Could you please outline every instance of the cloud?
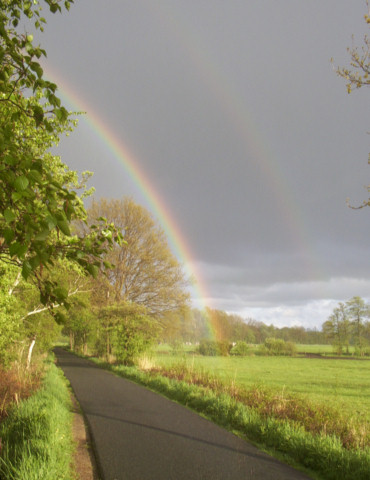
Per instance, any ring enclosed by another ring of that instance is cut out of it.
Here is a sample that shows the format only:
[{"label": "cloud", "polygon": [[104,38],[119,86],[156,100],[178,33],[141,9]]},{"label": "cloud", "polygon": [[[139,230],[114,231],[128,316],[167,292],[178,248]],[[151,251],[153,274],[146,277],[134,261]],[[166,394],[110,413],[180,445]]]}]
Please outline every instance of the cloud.
[{"label": "cloud", "polygon": [[[253,274],[248,279],[243,268],[218,265],[201,265],[196,267],[204,272],[204,293],[213,292],[204,299],[206,304],[214,308],[236,313],[244,318],[253,318],[268,324],[272,323],[278,326],[287,326],[300,325],[306,328],[320,328],[339,301],[345,302],[354,296],[360,296],[369,301],[370,279],[366,278],[342,277],[332,277],[324,280],[282,281],[276,281],[261,277],[258,282],[253,281]],[[207,288],[208,282],[212,288]]]}]

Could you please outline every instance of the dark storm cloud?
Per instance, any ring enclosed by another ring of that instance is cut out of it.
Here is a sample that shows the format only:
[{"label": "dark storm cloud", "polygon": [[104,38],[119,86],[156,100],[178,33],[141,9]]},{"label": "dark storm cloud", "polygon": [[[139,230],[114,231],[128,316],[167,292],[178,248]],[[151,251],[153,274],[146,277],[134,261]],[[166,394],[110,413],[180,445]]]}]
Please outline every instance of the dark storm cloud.
[{"label": "dark storm cloud", "polygon": [[[337,78],[330,63],[331,56],[340,64],[348,63],[346,47],[351,45],[351,33],[360,45],[365,31],[365,4],[346,1],[300,2],[292,0],[249,2],[178,1],[138,2],[112,0],[105,2],[77,2],[68,14],[48,19],[47,33],[41,39],[48,52],[48,65],[100,116],[111,131],[130,148],[140,167],[166,203],[204,276],[213,302],[220,308],[243,313],[249,309],[261,318],[310,323],[310,307],[318,319],[322,305],[322,322],[333,300],[347,299],[353,294],[366,295],[366,283],[369,279],[369,212],[350,210],[345,203],[348,196],[356,206],[365,198],[369,174],[367,163],[369,118],[366,91],[357,91],[348,97],[343,81]],[[81,128],[61,146],[62,157],[72,168],[94,170],[98,197],[132,195],[140,202],[145,202],[139,190],[113,157],[81,120]]]}]

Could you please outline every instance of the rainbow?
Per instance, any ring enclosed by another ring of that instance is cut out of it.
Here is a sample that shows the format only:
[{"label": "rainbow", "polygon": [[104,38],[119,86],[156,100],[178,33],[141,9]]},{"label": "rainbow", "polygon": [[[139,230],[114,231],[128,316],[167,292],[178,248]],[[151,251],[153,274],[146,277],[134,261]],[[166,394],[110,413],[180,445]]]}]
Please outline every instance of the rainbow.
[{"label": "rainbow", "polygon": [[210,93],[244,144],[246,155],[253,160],[262,173],[266,181],[266,189],[273,192],[283,224],[302,251],[306,254],[305,259],[305,269],[319,276],[325,276],[318,259],[318,255],[313,246],[309,241],[310,236],[308,227],[299,208],[299,200],[295,196],[292,188],[285,176],[275,155],[258,129],[242,92],[238,90],[231,77],[212,52],[202,35],[193,28],[182,13],[179,5],[174,2],[157,2],[148,4],[151,13],[161,23],[161,27],[169,32],[173,40],[181,51],[181,55],[187,57],[193,71],[197,72],[199,81],[204,83]]},{"label": "rainbow", "polygon": [[[256,127],[247,104],[242,95],[233,84],[230,77],[213,55],[201,36],[188,25],[180,11],[174,4],[167,3],[149,3],[148,7],[161,23],[163,28],[168,30],[198,75],[200,81],[205,84],[226,117],[244,143],[246,153],[256,164],[266,181],[266,188],[274,193],[276,204],[279,208],[282,223],[304,254],[306,270],[323,277],[317,253],[309,241],[310,235],[302,213],[299,209],[299,202],[295,197],[292,189],[284,175],[277,159]],[[81,96],[77,96],[59,74],[54,74],[46,67],[46,72],[50,73],[60,88],[61,96],[74,110],[88,112],[84,118],[91,129],[101,140],[103,144],[114,156],[124,169],[144,197],[166,233],[174,253],[183,264],[188,276],[194,279],[194,292],[195,301],[203,310],[211,299],[201,273],[192,260],[193,256],[182,233],[175,221],[164,199],[160,196],[153,183],[149,181],[145,173],[140,167],[140,162],[134,157],[125,143],[115,135],[108,122],[82,101]],[[215,322],[208,315],[209,328],[214,338],[220,338]]]},{"label": "rainbow", "polygon": [[126,144],[115,135],[114,131],[108,126],[108,122],[82,100],[80,94],[76,94],[60,74],[45,67],[46,76],[58,85],[58,93],[67,107],[71,107],[76,112],[87,112],[82,117],[92,131],[100,140],[104,146],[123,168],[150,206],[151,211],[158,220],[166,234],[171,248],[174,254],[183,266],[186,275],[190,280],[191,284],[190,291],[194,306],[202,310],[207,317],[209,336],[213,338],[220,338],[207,311],[211,299],[200,271],[192,260],[193,256],[181,231],[174,219],[166,203],[140,167],[140,163],[131,153]]}]

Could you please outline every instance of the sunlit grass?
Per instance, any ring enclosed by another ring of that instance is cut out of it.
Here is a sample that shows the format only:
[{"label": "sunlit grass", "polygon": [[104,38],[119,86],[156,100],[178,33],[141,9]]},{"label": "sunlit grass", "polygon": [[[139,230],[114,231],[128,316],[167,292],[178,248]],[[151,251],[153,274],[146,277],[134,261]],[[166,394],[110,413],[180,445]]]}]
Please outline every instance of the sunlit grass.
[{"label": "sunlit grass", "polygon": [[72,419],[70,395],[63,375],[54,365],[50,364],[40,390],[11,410],[8,417],[0,426],[1,449],[0,462],[0,478],[10,480],[69,480],[74,478],[71,469],[71,461],[73,448],[71,423]]},{"label": "sunlit grass", "polygon": [[293,393],[304,395],[314,401],[324,402],[342,409],[351,416],[355,415],[370,422],[370,360],[346,360],[255,356],[239,358],[235,357],[210,357],[182,355],[165,355],[153,354],[153,359],[160,366],[170,366],[185,361],[186,365],[209,371],[224,380],[233,380],[238,384],[248,387],[255,385],[267,386]]}]

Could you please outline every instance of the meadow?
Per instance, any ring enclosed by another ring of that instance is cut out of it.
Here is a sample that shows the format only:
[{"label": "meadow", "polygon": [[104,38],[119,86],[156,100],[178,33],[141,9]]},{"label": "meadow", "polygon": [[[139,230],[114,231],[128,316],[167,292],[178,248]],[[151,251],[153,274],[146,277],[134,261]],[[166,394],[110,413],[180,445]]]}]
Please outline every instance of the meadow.
[{"label": "meadow", "polygon": [[370,421],[370,360],[291,357],[272,357],[258,356],[236,357],[207,357],[185,352],[173,354],[157,351],[152,354],[152,362],[161,367],[171,368],[171,366],[182,363],[188,367],[209,372],[225,381],[231,381],[236,384],[248,387],[256,386],[271,387],[281,392],[294,393],[304,396],[315,402],[328,404],[339,408],[351,417],[356,417],[365,421]]}]

